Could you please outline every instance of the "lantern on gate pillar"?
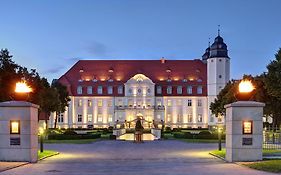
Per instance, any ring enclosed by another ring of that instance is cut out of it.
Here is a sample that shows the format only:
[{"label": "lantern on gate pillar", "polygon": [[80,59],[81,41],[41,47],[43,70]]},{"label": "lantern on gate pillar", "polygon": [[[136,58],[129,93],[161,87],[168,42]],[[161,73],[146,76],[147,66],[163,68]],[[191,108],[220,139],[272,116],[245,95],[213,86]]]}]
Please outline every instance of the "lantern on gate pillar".
[{"label": "lantern on gate pillar", "polygon": [[242,80],[239,84],[238,91],[235,96],[238,101],[248,101],[252,98],[255,93],[255,89],[251,81],[249,80]]}]

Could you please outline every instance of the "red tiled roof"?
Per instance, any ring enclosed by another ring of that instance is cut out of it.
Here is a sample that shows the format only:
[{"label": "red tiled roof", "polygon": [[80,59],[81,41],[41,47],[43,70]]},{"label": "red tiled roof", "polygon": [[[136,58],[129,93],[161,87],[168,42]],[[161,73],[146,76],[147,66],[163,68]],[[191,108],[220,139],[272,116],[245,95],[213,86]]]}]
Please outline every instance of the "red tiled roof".
[{"label": "red tiled roof", "polygon": [[[68,71],[63,76],[59,78],[59,82],[67,86],[69,93],[74,96],[108,96],[106,89],[109,85],[113,86],[113,94],[109,96],[123,96],[125,95],[117,94],[117,87],[127,82],[130,78],[139,73],[143,74],[152,80],[156,86],[160,84],[163,88],[162,92],[164,96],[168,95],[165,89],[168,85],[175,86],[183,86],[183,95],[188,95],[186,92],[186,87],[190,85],[194,86],[192,96],[207,96],[207,65],[200,60],[165,60],[165,62],[158,60],[80,60]],[[203,86],[203,94],[197,95],[196,86],[199,85]],[[97,86],[103,86],[103,95],[97,95]],[[87,94],[87,86],[93,86],[93,94],[91,95]],[[77,86],[83,86],[83,94],[79,95],[77,93]],[[170,96],[178,95],[176,92],[176,88],[173,88],[173,92]],[[172,81],[168,83],[167,79],[171,79]],[[97,82],[91,81],[97,78]],[[113,82],[108,81],[111,78]],[[200,79],[203,81],[196,81]],[[187,81],[183,81],[185,78]]]}]

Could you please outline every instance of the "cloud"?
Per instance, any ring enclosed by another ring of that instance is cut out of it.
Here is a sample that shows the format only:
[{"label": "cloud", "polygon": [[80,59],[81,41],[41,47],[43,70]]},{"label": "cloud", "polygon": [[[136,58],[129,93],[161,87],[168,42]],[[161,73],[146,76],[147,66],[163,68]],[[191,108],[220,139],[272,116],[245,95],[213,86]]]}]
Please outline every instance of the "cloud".
[{"label": "cloud", "polygon": [[44,74],[54,74],[59,72],[66,67],[62,65],[55,65],[57,66],[53,66],[43,71]]},{"label": "cloud", "polygon": [[107,46],[104,44],[100,42],[94,41],[93,41],[86,47],[86,51],[95,56],[103,56],[103,57],[108,55],[109,51]]}]

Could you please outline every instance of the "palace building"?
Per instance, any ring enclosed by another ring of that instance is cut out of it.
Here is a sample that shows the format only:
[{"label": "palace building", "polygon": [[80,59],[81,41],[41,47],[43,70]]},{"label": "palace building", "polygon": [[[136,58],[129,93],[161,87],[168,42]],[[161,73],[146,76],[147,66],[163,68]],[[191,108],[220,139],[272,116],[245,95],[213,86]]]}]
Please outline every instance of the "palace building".
[{"label": "palace building", "polygon": [[[201,59],[189,60],[168,60],[164,58],[157,60],[80,60],[69,70],[57,80],[62,84],[66,86],[71,100],[65,112],[58,115],[57,122],[57,127],[62,128],[105,128],[110,126],[114,126],[117,122],[134,121],[138,115],[147,121],[164,122],[165,126],[185,128],[206,128],[223,121],[222,119],[218,119],[211,114],[209,107],[217,95],[230,79],[230,59],[228,55],[227,45],[224,42],[222,37],[218,35],[211,46],[207,48]],[[52,114],[49,121],[49,127],[54,127],[55,119],[56,114]]]}]

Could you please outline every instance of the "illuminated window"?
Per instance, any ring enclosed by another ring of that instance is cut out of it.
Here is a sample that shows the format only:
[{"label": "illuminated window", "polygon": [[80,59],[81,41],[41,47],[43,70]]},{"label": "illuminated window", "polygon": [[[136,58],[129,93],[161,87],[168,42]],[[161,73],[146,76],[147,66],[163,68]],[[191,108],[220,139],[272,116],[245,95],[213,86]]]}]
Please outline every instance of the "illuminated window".
[{"label": "illuminated window", "polygon": [[108,114],[108,122],[112,122],[113,121],[112,114]]},{"label": "illuminated window", "polygon": [[157,106],[162,106],[162,102],[161,99],[157,99]]},{"label": "illuminated window", "polygon": [[108,86],[108,90],[107,88],[108,92],[108,94],[113,94],[113,87],[112,86]]},{"label": "illuminated window", "polygon": [[82,105],[82,99],[79,99],[78,102],[78,107],[81,107]]},{"label": "illuminated window", "polygon": [[103,89],[102,86],[98,86],[97,92],[98,94],[102,94],[103,93]]},{"label": "illuminated window", "polygon": [[20,121],[18,120],[12,120],[14,121],[10,121],[10,134],[20,134]]},{"label": "illuminated window", "polygon": [[103,121],[102,118],[102,114],[98,114],[97,119],[98,122],[102,122]]},{"label": "illuminated window", "polygon": [[162,87],[161,86],[157,86],[157,94],[162,94]]},{"label": "illuminated window", "polygon": [[203,119],[202,114],[198,114],[198,122],[203,122]]},{"label": "illuminated window", "polygon": [[171,120],[171,114],[167,114],[167,121],[170,122]]},{"label": "illuminated window", "polygon": [[187,86],[187,94],[192,94],[192,86]]},{"label": "illuminated window", "polygon": [[88,100],[87,104],[88,102],[88,107],[91,107],[92,106],[92,102],[93,101],[89,100]]},{"label": "illuminated window", "polygon": [[97,106],[100,107],[104,106],[103,105],[103,101],[100,99],[99,98]]},{"label": "illuminated window", "polygon": [[178,86],[177,89],[177,94],[182,94],[182,86]]},{"label": "illuminated window", "polygon": [[197,89],[197,94],[202,94],[202,86],[198,86]]},{"label": "illuminated window", "polygon": [[157,119],[161,119],[161,115],[159,114],[157,114]]},{"label": "illuminated window", "polygon": [[92,86],[88,86],[87,89],[87,94],[92,94]]},{"label": "illuminated window", "polygon": [[189,106],[192,106],[192,100],[190,98],[187,102],[188,107]]},{"label": "illuminated window", "polygon": [[77,89],[77,94],[82,94],[82,86],[78,86]]},{"label": "illuminated window", "polygon": [[172,101],[171,100],[167,100],[167,106],[172,106]]},{"label": "illuminated window", "polygon": [[193,122],[193,119],[192,114],[188,114],[188,122],[191,123]]},{"label": "illuminated window", "polygon": [[59,114],[58,119],[58,123],[63,123],[64,121],[64,115],[63,114]]},{"label": "illuminated window", "polygon": [[79,114],[78,113],[77,122],[82,122],[82,116],[83,115]]},{"label": "illuminated window", "polygon": [[123,86],[118,86],[118,94],[123,94]]},{"label": "illuminated window", "polygon": [[202,100],[200,99],[198,99],[197,103],[199,108],[200,107],[202,106]]},{"label": "illuminated window", "polygon": [[93,115],[91,114],[87,114],[87,120],[88,122],[92,122],[93,120]]},{"label": "illuminated window", "polygon": [[128,106],[131,107],[133,106],[133,99],[128,99]]},{"label": "illuminated window", "polygon": [[168,86],[167,89],[167,94],[172,94],[172,86]]},{"label": "illuminated window", "polygon": [[112,107],[112,100],[108,100],[108,107]]}]

